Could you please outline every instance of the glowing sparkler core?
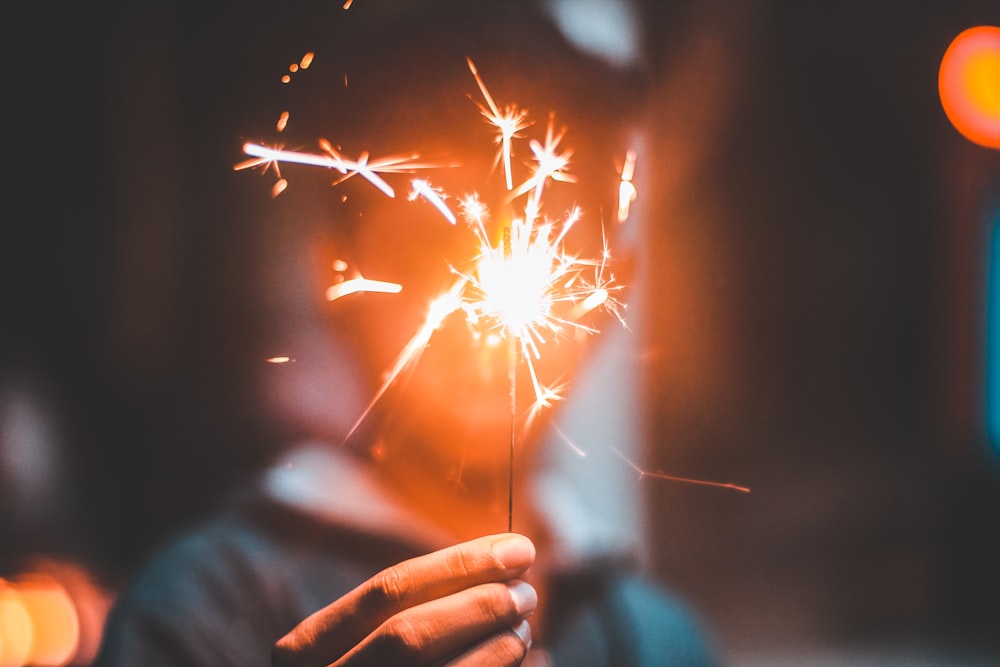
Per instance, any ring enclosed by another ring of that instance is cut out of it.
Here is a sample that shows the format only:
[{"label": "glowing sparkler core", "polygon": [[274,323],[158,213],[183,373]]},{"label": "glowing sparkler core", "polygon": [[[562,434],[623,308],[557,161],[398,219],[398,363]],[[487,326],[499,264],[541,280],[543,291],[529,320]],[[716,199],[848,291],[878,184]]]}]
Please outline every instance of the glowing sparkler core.
[{"label": "glowing sparkler core", "polygon": [[488,248],[477,264],[475,285],[482,293],[482,299],[475,308],[495,318],[516,338],[530,340],[533,327],[544,324],[551,310],[553,299],[551,292],[553,275],[559,271],[553,265],[555,260],[542,240],[536,239],[534,243],[530,241],[516,253],[512,252],[508,255],[503,247]]}]

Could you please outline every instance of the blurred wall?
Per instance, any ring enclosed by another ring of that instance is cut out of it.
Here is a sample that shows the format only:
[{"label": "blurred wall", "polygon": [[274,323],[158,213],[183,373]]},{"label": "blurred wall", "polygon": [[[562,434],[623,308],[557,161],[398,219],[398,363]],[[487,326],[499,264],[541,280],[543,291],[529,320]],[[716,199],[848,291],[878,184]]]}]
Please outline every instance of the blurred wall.
[{"label": "blurred wall", "polygon": [[985,437],[983,415],[985,248],[991,211],[1000,206],[1000,153],[969,144],[948,124],[937,97],[937,66],[952,37],[973,24],[1000,24],[997,3],[748,3],[744,2],[651,3],[656,81],[652,113],[656,128],[656,254],[648,383],[655,464],[670,473],[740,482],[753,488],[749,497],[671,484],[648,485],[660,572],[698,603],[733,656],[751,656],[767,648],[873,642],[990,644],[999,619],[994,601],[1000,589],[1000,554],[994,534],[1000,498],[1000,467]]}]

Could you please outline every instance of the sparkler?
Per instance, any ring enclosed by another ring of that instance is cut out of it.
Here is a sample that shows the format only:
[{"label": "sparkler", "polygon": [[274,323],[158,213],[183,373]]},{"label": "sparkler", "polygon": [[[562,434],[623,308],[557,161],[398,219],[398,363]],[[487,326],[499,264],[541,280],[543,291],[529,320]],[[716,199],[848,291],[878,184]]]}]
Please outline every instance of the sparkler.
[{"label": "sparkler", "polygon": [[[447,195],[422,178],[412,178],[409,199],[429,202],[452,226],[462,219],[478,241],[479,253],[465,268],[451,266],[455,279],[449,288],[430,305],[424,321],[383,376],[381,385],[348,433],[349,438],[401,374],[415,363],[435,332],[449,316],[460,313],[477,340],[506,340],[511,413],[508,524],[511,528],[513,511],[513,460],[517,434],[517,367],[522,360],[527,367],[534,395],[529,418],[561,397],[558,388],[544,384],[535,368],[543,344],[550,338],[565,336],[571,331],[593,333],[597,330],[580,320],[589,312],[603,306],[621,320],[624,307],[614,296],[621,288],[609,273],[607,243],[600,259],[582,259],[565,251],[564,241],[583,213],[575,207],[560,220],[549,218],[543,209],[543,195],[550,182],[574,183],[577,179],[568,172],[573,150],[560,148],[567,130],[557,130],[551,117],[543,140],[528,142],[534,162],[527,177],[515,187],[512,154],[513,143],[532,124],[527,111],[512,104],[501,107],[494,99],[471,58],[466,61],[484,101],[476,103],[487,122],[496,130],[497,151],[493,166],[501,164],[508,196],[502,205],[512,213],[498,234],[491,232],[489,208],[474,193],[458,199],[458,215],[447,205]],[[248,158],[234,168],[273,167],[280,179],[280,163],[292,163],[335,170],[340,176],[334,184],[358,175],[389,197],[395,197],[395,190],[383,176],[448,165],[422,162],[416,154],[373,159],[365,152],[353,160],[322,138],[318,143],[321,152],[304,152],[248,142],[242,147]],[[328,288],[327,298],[332,300],[360,291],[398,292],[403,286],[356,277]],[[287,112],[279,120],[279,132],[288,122]]]},{"label": "sparkler", "polygon": [[[489,209],[475,193],[458,197],[457,214],[448,204],[449,197],[424,178],[411,178],[409,201],[420,199],[432,205],[452,226],[462,220],[478,242],[478,254],[460,266],[450,265],[455,280],[430,304],[423,322],[390,365],[373,396],[346,436],[352,435],[403,372],[415,364],[436,330],[452,315],[462,316],[475,339],[487,342],[506,341],[510,402],[510,458],[508,500],[508,530],[512,529],[514,457],[517,434],[517,369],[522,363],[527,369],[534,395],[528,420],[560,398],[560,387],[545,384],[535,368],[545,342],[574,333],[593,334],[598,330],[582,320],[591,311],[602,308],[624,324],[624,304],[617,298],[623,286],[617,283],[609,267],[610,254],[606,237],[600,258],[585,259],[565,251],[565,240],[583,214],[579,208],[572,208],[560,218],[550,218],[543,205],[544,193],[553,182],[576,183],[570,169],[573,150],[560,147],[567,130],[556,130],[554,117],[550,117],[543,140],[529,140],[533,163],[526,178],[515,186],[511,146],[532,123],[527,111],[515,105],[498,106],[471,58],[466,61],[485,102],[476,104],[494,130],[497,149],[493,167],[502,164],[507,195],[502,204],[504,215],[499,231],[492,227]],[[280,178],[279,163],[291,163],[334,170],[340,175],[334,185],[358,175],[392,199],[396,191],[383,176],[452,165],[423,162],[417,154],[373,159],[365,152],[355,159],[348,158],[328,140],[320,139],[318,153],[289,150],[247,141],[242,148],[249,158],[234,168],[273,167]],[[367,291],[399,292],[402,285],[357,277],[330,287],[326,296],[331,301],[353,293]],[[636,155],[630,150],[623,167],[617,220],[623,222],[636,193],[632,181]],[[289,119],[282,115],[281,129]]]}]

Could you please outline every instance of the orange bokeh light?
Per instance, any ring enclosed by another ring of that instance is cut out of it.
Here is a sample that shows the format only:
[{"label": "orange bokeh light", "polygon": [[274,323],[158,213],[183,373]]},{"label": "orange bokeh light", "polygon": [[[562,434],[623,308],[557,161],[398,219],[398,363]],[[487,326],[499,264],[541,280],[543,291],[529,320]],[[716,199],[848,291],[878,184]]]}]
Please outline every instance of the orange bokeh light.
[{"label": "orange bokeh light", "polygon": [[33,642],[33,626],[30,616],[21,599],[19,594],[0,580],[0,667],[21,667],[26,664],[31,652],[31,646]]},{"label": "orange bokeh light", "polygon": [[76,608],[65,588],[54,579],[46,575],[29,575],[10,582],[0,579],[0,667],[21,667],[26,664],[35,667],[59,667],[70,664],[77,652],[80,638],[80,625]]},{"label": "orange bokeh light", "polygon": [[944,111],[952,124],[965,137],[976,144],[1000,150],[1000,27],[988,26],[978,26],[964,30],[951,43],[942,58],[939,74],[939,94]]}]

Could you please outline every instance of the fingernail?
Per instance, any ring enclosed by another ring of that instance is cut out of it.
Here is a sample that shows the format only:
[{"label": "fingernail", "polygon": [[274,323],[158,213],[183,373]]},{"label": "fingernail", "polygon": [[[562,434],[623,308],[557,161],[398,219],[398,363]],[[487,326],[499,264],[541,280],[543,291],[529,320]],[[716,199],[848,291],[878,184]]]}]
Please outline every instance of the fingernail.
[{"label": "fingernail", "polygon": [[532,638],[530,624],[525,619],[512,629],[525,646],[526,649],[530,649],[532,644]]},{"label": "fingernail", "polygon": [[537,594],[534,588],[526,582],[518,580],[508,584],[509,591],[514,603],[516,611],[519,616],[523,616],[534,611],[537,605]]},{"label": "fingernail", "polygon": [[499,540],[492,545],[492,551],[494,555],[506,569],[515,569],[527,567],[533,562],[535,555],[534,547],[530,540],[522,536],[509,536]]}]

